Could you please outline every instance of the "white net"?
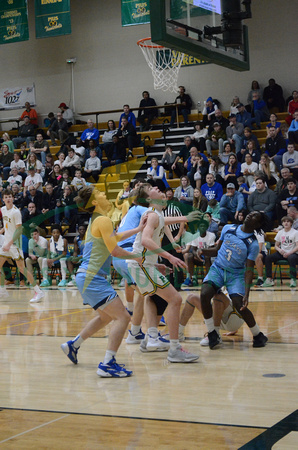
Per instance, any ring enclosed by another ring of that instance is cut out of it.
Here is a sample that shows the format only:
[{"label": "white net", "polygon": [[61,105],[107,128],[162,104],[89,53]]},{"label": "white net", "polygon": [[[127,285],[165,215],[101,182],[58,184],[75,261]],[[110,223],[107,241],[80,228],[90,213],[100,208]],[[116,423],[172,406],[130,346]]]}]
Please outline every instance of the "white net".
[{"label": "white net", "polygon": [[150,38],[146,38],[136,42],[141,49],[149,67],[151,69],[154,80],[154,89],[161,89],[165,91],[177,92],[178,88],[178,83],[177,85],[179,71],[185,53],[177,52],[172,52],[172,50],[152,43]]}]

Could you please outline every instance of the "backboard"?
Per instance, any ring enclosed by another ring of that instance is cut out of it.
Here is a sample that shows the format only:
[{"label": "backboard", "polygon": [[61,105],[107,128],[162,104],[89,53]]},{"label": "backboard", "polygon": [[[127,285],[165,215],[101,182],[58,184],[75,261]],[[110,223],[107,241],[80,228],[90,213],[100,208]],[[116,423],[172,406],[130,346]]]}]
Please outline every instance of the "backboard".
[{"label": "backboard", "polygon": [[[250,18],[241,8],[241,0],[151,0],[150,4],[151,40],[155,43],[222,66],[239,71],[249,70],[248,30],[239,18]],[[243,2],[250,5],[250,1]]]}]

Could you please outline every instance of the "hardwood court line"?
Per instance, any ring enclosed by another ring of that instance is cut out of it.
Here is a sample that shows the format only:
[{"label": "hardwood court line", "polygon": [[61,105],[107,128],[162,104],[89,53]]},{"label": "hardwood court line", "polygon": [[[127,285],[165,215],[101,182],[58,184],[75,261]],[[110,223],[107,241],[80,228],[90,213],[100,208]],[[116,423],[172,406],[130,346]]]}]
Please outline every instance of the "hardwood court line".
[{"label": "hardwood court line", "polygon": [[277,329],[266,334],[268,335],[272,334],[285,328],[291,327],[292,326],[298,323],[298,321],[296,321],[292,323]]},{"label": "hardwood court line", "polygon": [[10,437],[4,440],[0,441],[0,444],[4,443],[10,440],[26,434],[48,425],[52,423],[56,422],[69,416],[71,415],[69,414],[67,414],[61,417],[40,425],[33,428],[25,431],[16,435]]},{"label": "hardwood court line", "polygon": [[[162,418],[145,417],[137,416],[130,416],[107,414],[101,414],[82,412],[72,412],[62,411],[48,410],[34,409],[22,408],[4,407],[0,407],[0,411],[3,410],[24,411],[33,412],[37,412],[57,414],[65,414],[64,418],[65,417],[73,415],[77,415],[99,417],[134,420],[155,421],[159,422],[180,423],[199,425],[209,425],[231,427],[239,428],[256,429],[267,429],[270,427],[264,426],[245,425],[235,424],[231,424],[212,422],[193,421],[187,420],[168,419]],[[48,423],[50,423],[61,419],[56,419]],[[43,425],[38,426],[42,427]],[[20,434],[27,433],[25,432]]]},{"label": "hardwood court line", "polygon": [[55,318],[59,318],[74,314],[79,313],[85,310],[85,309],[82,308],[82,309],[69,313],[65,314],[62,314],[55,317],[50,317],[36,320],[28,322],[22,322],[18,324],[12,325],[7,325],[4,327],[0,328],[0,330],[3,330],[9,328],[7,327],[11,328],[20,326],[27,325],[40,322],[41,321],[51,320]]}]

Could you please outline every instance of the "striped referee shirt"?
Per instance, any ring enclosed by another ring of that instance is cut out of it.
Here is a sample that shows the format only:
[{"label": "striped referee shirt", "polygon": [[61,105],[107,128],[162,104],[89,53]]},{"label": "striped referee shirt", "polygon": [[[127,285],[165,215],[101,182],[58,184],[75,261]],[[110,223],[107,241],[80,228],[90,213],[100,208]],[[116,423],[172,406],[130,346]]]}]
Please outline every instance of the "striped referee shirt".
[{"label": "striped referee shirt", "polygon": [[[163,210],[163,213],[164,217],[175,217],[182,216],[182,214],[180,210],[177,206],[172,203],[167,204],[167,208]],[[169,227],[171,232],[178,231],[180,228],[180,223],[170,224]]]}]

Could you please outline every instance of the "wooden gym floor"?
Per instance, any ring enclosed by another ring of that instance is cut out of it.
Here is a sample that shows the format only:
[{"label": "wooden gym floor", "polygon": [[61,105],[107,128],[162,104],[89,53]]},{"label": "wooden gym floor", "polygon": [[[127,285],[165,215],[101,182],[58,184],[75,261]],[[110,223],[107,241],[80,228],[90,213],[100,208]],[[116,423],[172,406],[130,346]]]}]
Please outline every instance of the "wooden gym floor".
[{"label": "wooden gym floor", "polygon": [[[252,349],[250,332],[245,326],[233,337],[223,336],[224,344],[221,349],[212,351],[199,346],[199,339],[203,337],[205,330],[201,315],[196,311],[186,330],[185,348],[200,354],[199,362],[191,364],[172,364],[167,361],[165,353],[144,354],[139,351],[138,346],[122,344],[117,357],[118,363],[123,363],[135,373],[132,377],[124,379],[101,379],[96,374],[97,365],[103,358],[107,342],[108,327],[83,344],[78,354],[79,365],[72,365],[60,348],[60,344],[75,336],[93,315],[92,309],[83,306],[77,289],[48,288],[42,303],[32,305],[28,303],[33,293],[29,289],[9,287],[10,298],[0,298],[0,362],[1,366],[0,389],[0,446],[4,449],[140,449],[144,448],[173,449],[256,449],[298,449],[297,377],[298,321],[298,303],[297,290],[288,288],[286,282],[282,287],[252,290],[251,307],[262,330],[270,339],[265,349]],[[124,299],[124,291],[120,288],[119,295]],[[185,301],[188,290],[181,293]],[[167,333],[167,327],[163,327],[162,333]]]}]

